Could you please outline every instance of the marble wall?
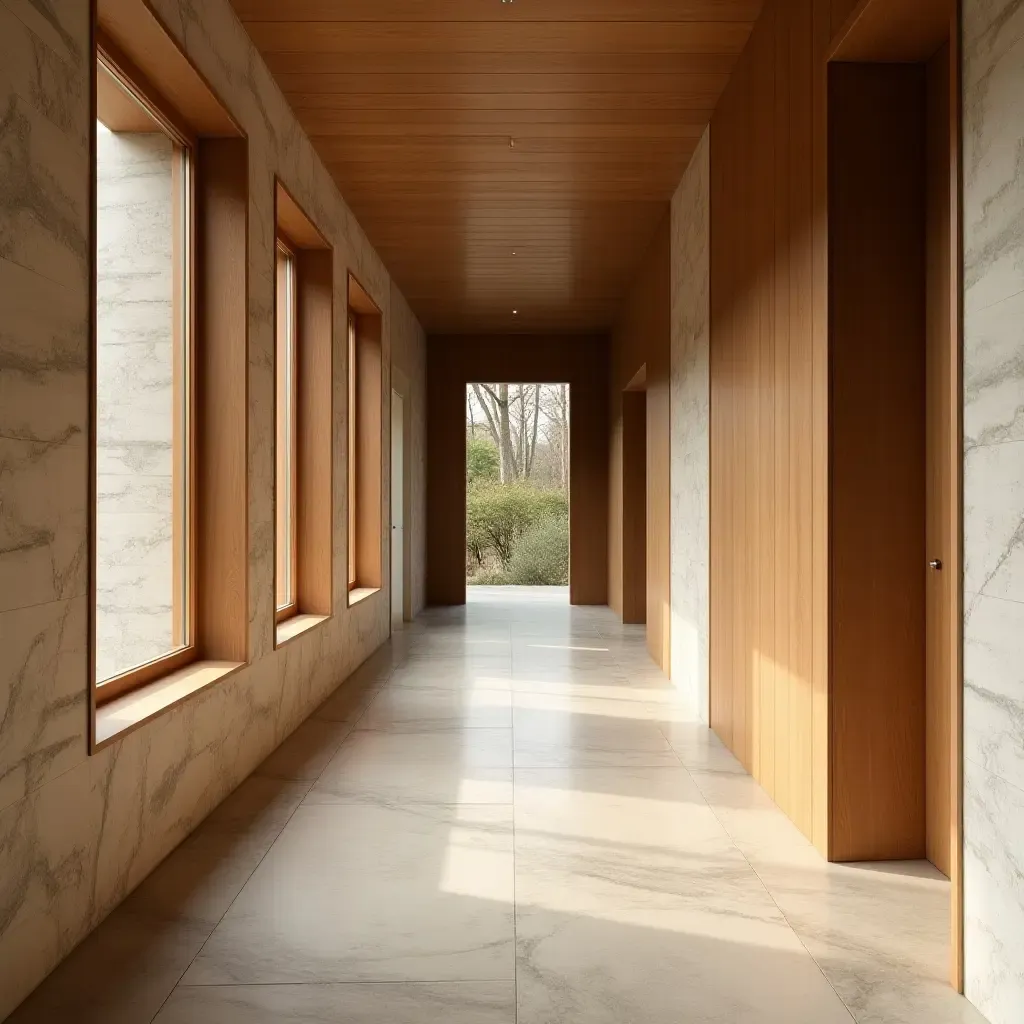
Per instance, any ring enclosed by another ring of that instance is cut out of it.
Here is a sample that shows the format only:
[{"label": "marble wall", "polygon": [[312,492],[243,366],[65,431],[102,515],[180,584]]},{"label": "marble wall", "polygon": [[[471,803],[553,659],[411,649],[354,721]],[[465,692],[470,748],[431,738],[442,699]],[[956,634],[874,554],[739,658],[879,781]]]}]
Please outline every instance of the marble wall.
[{"label": "marble wall", "polygon": [[702,721],[708,722],[709,701],[709,377],[709,128],[704,134],[674,196],[671,209],[671,326],[671,677]]},{"label": "marble wall", "polygon": [[157,133],[114,133],[97,124],[97,367],[96,678],[106,680],[164,655],[181,645],[174,633],[174,506],[172,445],[176,412],[174,390],[174,145],[168,136]]},{"label": "marble wall", "polygon": [[967,996],[996,1024],[1010,1024],[1024,1019],[1024,576],[1024,2],[1020,0],[965,0],[963,5],[964,227],[964,516],[965,573],[964,698],[965,963]]},{"label": "marble wall", "polygon": [[[274,174],[278,174],[335,248],[335,508],[345,509],[345,295],[347,269],[351,268],[384,308],[384,348],[414,386],[412,422],[423,427],[423,335],[225,0],[153,0],[154,8],[248,134],[250,166],[249,251],[249,615],[251,665],[91,757],[87,748],[89,293],[91,239],[89,235],[89,5],[81,0],[0,0],[0,444],[0,1019],[355,667],[388,636],[390,615],[386,591],[348,610],[337,605],[333,619],[278,651],[273,648],[273,400]],[[346,576],[344,515],[335,526],[335,592],[343,595]],[[412,523],[414,582],[423,574],[422,528]],[[414,471],[413,507],[422,524],[423,470]],[[423,453],[422,435],[411,450]]]}]

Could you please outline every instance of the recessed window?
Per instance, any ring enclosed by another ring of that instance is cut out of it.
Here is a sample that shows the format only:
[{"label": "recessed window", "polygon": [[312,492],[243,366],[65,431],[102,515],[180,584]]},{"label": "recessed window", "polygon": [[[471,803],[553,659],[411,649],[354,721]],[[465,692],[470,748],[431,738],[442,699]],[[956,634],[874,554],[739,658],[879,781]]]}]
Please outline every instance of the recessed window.
[{"label": "recessed window", "polygon": [[349,275],[348,359],[348,583],[351,604],[382,587],[382,523],[381,500],[382,476],[382,319],[380,310],[357,280]]},{"label": "recessed window", "polygon": [[276,643],[281,644],[328,617],[332,607],[333,573],[333,497],[332,438],[333,258],[329,245],[282,184],[277,183],[275,197],[277,230],[275,312],[275,601]]},{"label": "recessed window", "polygon": [[245,663],[248,650],[248,496],[246,445],[248,148],[233,119],[141,0],[119,0],[116,12],[102,2],[97,11],[95,62],[95,304],[91,354],[94,382],[92,428],[95,502],[91,511],[91,588],[93,601],[91,745],[93,749]]},{"label": "recessed window", "polygon": [[100,53],[97,65],[96,226],[96,677],[98,686],[124,690],[138,670],[161,664],[168,671],[190,659],[194,648],[194,478],[192,224],[194,145],[157,103]]},{"label": "recessed window", "polygon": [[276,287],[277,291],[276,386],[276,617],[279,622],[295,613],[297,609],[296,569],[297,555],[296,505],[297,501],[297,330],[296,291],[297,277],[295,253],[280,239],[277,246]]}]

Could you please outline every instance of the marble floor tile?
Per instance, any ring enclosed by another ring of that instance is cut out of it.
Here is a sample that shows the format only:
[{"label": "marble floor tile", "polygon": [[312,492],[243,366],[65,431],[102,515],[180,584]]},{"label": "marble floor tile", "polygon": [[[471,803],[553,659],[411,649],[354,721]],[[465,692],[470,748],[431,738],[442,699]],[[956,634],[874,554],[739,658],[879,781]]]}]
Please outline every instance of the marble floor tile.
[{"label": "marble floor tile", "polygon": [[361,805],[306,805],[298,811],[221,922],[186,975],[183,983],[205,985],[298,983],[303,982],[512,980],[514,968],[512,809],[482,806],[393,809]]},{"label": "marble floor tile", "polygon": [[338,722],[319,718],[310,718],[296,729],[256,770],[258,776],[288,780],[312,781],[318,778],[355,724],[354,720]]},{"label": "marble floor tile", "polygon": [[[621,626],[607,609],[569,609],[565,593],[527,588],[520,592],[472,591],[467,608],[431,610],[362,667],[182,844],[14,1015],[20,1024],[174,1024],[270,1024],[755,1024],[984,1024],[978,1014],[946,984],[949,884],[927,865],[829,866],[708,728],[693,720],[677,690],[647,658],[642,628]],[[509,644],[505,655],[478,656],[476,639]]]},{"label": "marble floor tile", "polygon": [[620,712],[592,713],[592,706],[585,701],[576,704],[570,703],[559,708],[517,707],[513,709],[513,730],[516,767],[617,766],[678,767],[680,762],[656,722],[623,717]]},{"label": "marble floor tile", "polygon": [[481,728],[511,729],[512,722],[510,693],[499,690],[461,690],[442,688],[390,685],[379,693],[360,720],[358,729],[399,732]]},{"label": "marble floor tile", "polygon": [[135,912],[126,902],[84,940],[7,1020],[8,1024],[148,1024],[173,991],[209,935],[209,928],[186,918],[169,919]]},{"label": "marble floor tile", "polygon": [[517,908],[517,999],[519,1024],[553,1024],[557,1022],[679,1024],[851,1024],[851,1016],[807,952],[783,922],[760,922],[741,916],[685,914],[670,910],[635,910],[613,919],[521,906]]},{"label": "marble floor tile", "polygon": [[156,1024],[279,1024],[286,1021],[296,1024],[477,1024],[515,1024],[514,984],[507,982],[456,982],[452,983],[266,985],[247,986],[179,987],[156,1019]]}]

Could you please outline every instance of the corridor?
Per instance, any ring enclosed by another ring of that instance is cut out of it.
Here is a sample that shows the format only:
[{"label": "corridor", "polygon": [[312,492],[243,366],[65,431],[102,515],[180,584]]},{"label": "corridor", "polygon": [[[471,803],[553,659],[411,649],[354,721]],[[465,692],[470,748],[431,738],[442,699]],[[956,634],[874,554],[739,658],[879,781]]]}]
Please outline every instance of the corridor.
[{"label": "corridor", "polygon": [[607,608],[570,608],[565,589],[471,588],[467,607],[429,610],[369,660],[171,855],[41,987],[11,1020],[117,1024],[267,1024],[284,1021],[374,1024],[683,1024],[830,1024],[848,1021],[935,1024],[982,1020],[947,984],[948,884],[927,864],[828,867],[708,730],[692,722],[645,651],[642,627],[621,626]]}]

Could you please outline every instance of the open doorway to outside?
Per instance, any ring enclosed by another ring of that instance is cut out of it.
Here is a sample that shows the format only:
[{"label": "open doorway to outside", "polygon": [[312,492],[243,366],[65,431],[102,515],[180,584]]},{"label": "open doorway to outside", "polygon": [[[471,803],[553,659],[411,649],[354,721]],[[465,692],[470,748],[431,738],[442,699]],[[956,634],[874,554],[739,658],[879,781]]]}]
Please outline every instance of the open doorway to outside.
[{"label": "open doorway to outside", "polygon": [[467,583],[472,586],[568,587],[570,552],[569,515],[570,450],[569,445],[570,387],[564,383],[470,383],[466,391],[466,461],[467,501],[466,557]]}]

